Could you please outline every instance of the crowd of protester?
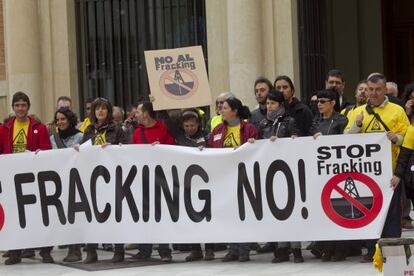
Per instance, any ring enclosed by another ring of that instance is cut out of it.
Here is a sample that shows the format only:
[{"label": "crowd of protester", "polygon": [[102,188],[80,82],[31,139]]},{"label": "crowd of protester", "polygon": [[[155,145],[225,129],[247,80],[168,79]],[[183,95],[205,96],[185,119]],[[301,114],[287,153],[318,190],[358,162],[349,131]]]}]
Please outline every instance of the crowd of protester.
[{"label": "crowd of protester", "polygon": [[[9,116],[0,127],[0,154],[14,154],[24,152],[74,147],[78,151],[80,144],[87,142],[104,147],[110,144],[164,144],[203,148],[236,148],[245,143],[253,143],[258,139],[293,138],[303,136],[313,136],[315,140],[322,135],[342,135],[356,133],[385,132],[392,145],[392,157],[394,173],[390,183],[394,193],[381,237],[400,237],[402,228],[412,229],[410,214],[411,206],[414,201],[414,175],[411,170],[414,147],[414,83],[408,84],[399,99],[398,87],[395,83],[386,81],[385,75],[374,73],[359,82],[355,90],[354,104],[345,97],[345,79],[341,71],[334,69],[327,73],[325,87],[316,93],[305,103],[295,97],[295,86],[288,76],[277,76],[273,82],[263,77],[258,78],[252,86],[258,107],[251,112],[232,92],[221,92],[216,99],[216,113],[209,120],[201,108],[155,112],[152,103],[155,99],[142,100],[125,111],[120,107],[114,106],[105,98],[88,99],[85,103],[86,118],[80,123],[77,116],[72,110],[71,99],[65,96],[58,99],[53,121],[45,125],[34,115],[29,115],[30,99],[24,92],[18,92],[13,95],[12,102],[13,115]],[[288,262],[292,253],[294,263],[304,262],[301,242],[296,241],[284,242],[270,241],[261,247],[255,243],[205,244],[203,253],[201,244],[191,244],[184,247],[190,251],[185,261],[214,260],[214,250],[228,248],[228,252],[221,261],[249,261],[250,250],[255,250],[259,253],[274,252],[273,263]],[[363,261],[372,261],[375,241],[314,241],[308,247],[314,256],[324,261],[343,261],[349,256],[361,255],[362,248],[367,248],[367,254],[361,257]],[[35,256],[35,249],[9,250],[4,255],[6,265],[20,263],[23,258]],[[82,244],[69,245],[64,262],[82,262]],[[138,252],[131,258],[139,260],[151,258],[153,244],[137,244]],[[97,250],[98,244],[85,244],[85,263],[95,263],[98,259]],[[170,244],[159,244],[158,252],[162,261],[169,263],[172,259]],[[124,244],[114,244],[112,262],[123,262],[125,253]],[[45,263],[53,263],[52,247],[40,248],[40,255]]]}]

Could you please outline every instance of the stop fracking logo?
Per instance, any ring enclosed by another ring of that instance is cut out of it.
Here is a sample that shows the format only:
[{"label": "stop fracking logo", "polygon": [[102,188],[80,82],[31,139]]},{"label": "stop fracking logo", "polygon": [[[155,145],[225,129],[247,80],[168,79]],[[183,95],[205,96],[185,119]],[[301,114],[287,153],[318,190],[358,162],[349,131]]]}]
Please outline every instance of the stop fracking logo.
[{"label": "stop fracking logo", "polygon": [[[329,218],[335,223],[343,227],[353,229],[364,227],[376,219],[381,210],[383,203],[383,197],[381,189],[373,179],[367,175],[359,173],[343,173],[334,176],[328,181],[323,190],[322,195],[322,207]],[[360,189],[366,189],[365,195],[357,191]],[[332,198],[333,193],[339,195],[337,198]]]}]

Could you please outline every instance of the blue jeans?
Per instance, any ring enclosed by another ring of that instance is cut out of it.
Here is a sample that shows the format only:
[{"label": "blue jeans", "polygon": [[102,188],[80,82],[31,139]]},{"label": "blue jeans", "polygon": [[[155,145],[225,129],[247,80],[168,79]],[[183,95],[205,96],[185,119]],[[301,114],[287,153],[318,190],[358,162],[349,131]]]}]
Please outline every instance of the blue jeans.
[{"label": "blue jeans", "polygon": [[404,185],[403,181],[394,191],[386,219],[383,230],[382,235],[383,238],[397,238],[401,237],[402,230],[401,227],[401,197],[402,185]]},{"label": "blue jeans", "polygon": [[294,241],[290,242],[278,242],[278,248],[288,248],[297,249],[301,249],[301,242],[295,242],[297,241],[293,242]]},{"label": "blue jeans", "polygon": [[230,243],[229,246],[229,254],[236,256],[249,256],[250,246],[250,244],[248,243]]},{"label": "blue jeans", "polygon": [[[138,249],[140,253],[147,257],[150,257],[152,253],[153,248],[153,244],[138,244]],[[166,256],[171,256],[171,250],[169,246],[169,244],[159,244],[158,252],[161,257]]]}]

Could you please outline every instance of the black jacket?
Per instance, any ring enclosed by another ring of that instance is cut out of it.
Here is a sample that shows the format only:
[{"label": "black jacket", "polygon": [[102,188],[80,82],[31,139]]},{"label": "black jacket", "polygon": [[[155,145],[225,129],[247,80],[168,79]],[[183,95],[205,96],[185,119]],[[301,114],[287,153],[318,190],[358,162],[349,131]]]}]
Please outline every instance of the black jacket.
[{"label": "black jacket", "polygon": [[272,137],[270,136],[275,136],[279,138],[290,137],[293,135],[298,136],[298,130],[295,123],[295,120],[291,117],[284,111],[282,114],[276,117],[274,121],[266,118],[261,121],[258,126],[259,136],[260,139],[266,139]]},{"label": "black jacket", "polygon": [[407,166],[408,166],[411,155],[412,153],[413,155],[413,150],[400,146],[400,152],[398,157],[397,164],[394,174],[402,179],[404,179],[406,175]]},{"label": "black jacket", "polygon": [[107,126],[100,128],[98,132],[95,133],[95,128],[93,124],[89,125],[85,130],[83,138],[82,143],[89,140],[90,139],[92,139],[92,143],[94,143],[94,141],[98,134],[104,132],[106,129],[106,142],[112,144],[127,144],[128,142],[127,136],[125,132],[123,131],[121,126],[112,122],[110,122]]},{"label": "black jacket", "polygon": [[249,120],[249,123],[253,124],[257,129],[259,129],[259,125],[262,120],[265,119],[266,119],[266,114],[267,112],[265,107],[263,110],[261,106],[258,107],[258,108],[252,111],[251,116]]},{"label": "black jacket", "polygon": [[331,116],[330,118],[326,118],[326,119],[321,116],[316,116],[313,121],[312,124],[310,131],[311,135],[313,135],[319,132],[320,132],[324,135],[327,135],[342,134],[348,122],[347,118],[344,116],[338,113],[334,112]]},{"label": "black jacket", "polygon": [[413,150],[401,146],[400,148],[400,152],[397,161],[397,165],[394,174],[404,181],[405,186],[410,189],[414,189],[414,174],[413,170],[414,162],[414,155],[413,157],[414,152]]},{"label": "black jacket", "polygon": [[191,137],[188,136],[183,132],[176,138],[177,144],[178,145],[182,146],[195,147],[201,146],[206,147],[207,145],[208,140],[209,136],[208,134],[201,131],[198,132],[198,133]]},{"label": "black jacket", "polygon": [[387,96],[389,100],[389,102],[391,102],[401,106],[404,110],[405,108],[404,104],[403,100],[402,100],[399,98],[391,95],[387,95]]},{"label": "black jacket", "polygon": [[289,104],[285,102],[284,106],[285,106],[286,111],[289,115],[291,117],[295,120],[295,123],[298,130],[298,136],[309,136],[310,134],[309,130],[312,124],[312,121],[313,115],[311,111],[308,106],[300,101],[296,98],[293,98],[291,103]]},{"label": "black jacket", "polygon": [[342,102],[340,106],[339,105],[339,94],[338,96],[338,100],[337,98],[339,108],[340,109],[336,111],[339,112],[348,106],[352,105],[354,104],[349,101],[348,100],[344,94],[342,97]]}]

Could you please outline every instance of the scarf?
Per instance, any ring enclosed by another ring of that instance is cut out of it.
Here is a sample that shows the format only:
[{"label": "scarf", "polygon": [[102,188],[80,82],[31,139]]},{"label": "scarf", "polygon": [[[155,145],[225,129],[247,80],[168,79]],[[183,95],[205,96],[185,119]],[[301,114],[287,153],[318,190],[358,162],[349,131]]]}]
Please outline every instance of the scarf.
[{"label": "scarf", "polygon": [[59,137],[63,140],[76,134],[80,131],[74,127],[69,127],[68,129],[62,130],[58,129],[58,133]]},{"label": "scarf", "polygon": [[106,122],[102,124],[101,125],[97,123],[94,124],[94,129],[97,130],[95,131],[99,133],[106,130],[109,127],[110,123],[111,122]]},{"label": "scarf", "polygon": [[227,122],[227,125],[231,127],[232,127],[236,126],[240,124],[240,119],[236,119],[231,122]]},{"label": "scarf", "polygon": [[270,121],[274,122],[278,117],[282,117],[285,113],[285,108],[281,106],[277,109],[273,111],[269,112],[266,114],[266,118]]}]

